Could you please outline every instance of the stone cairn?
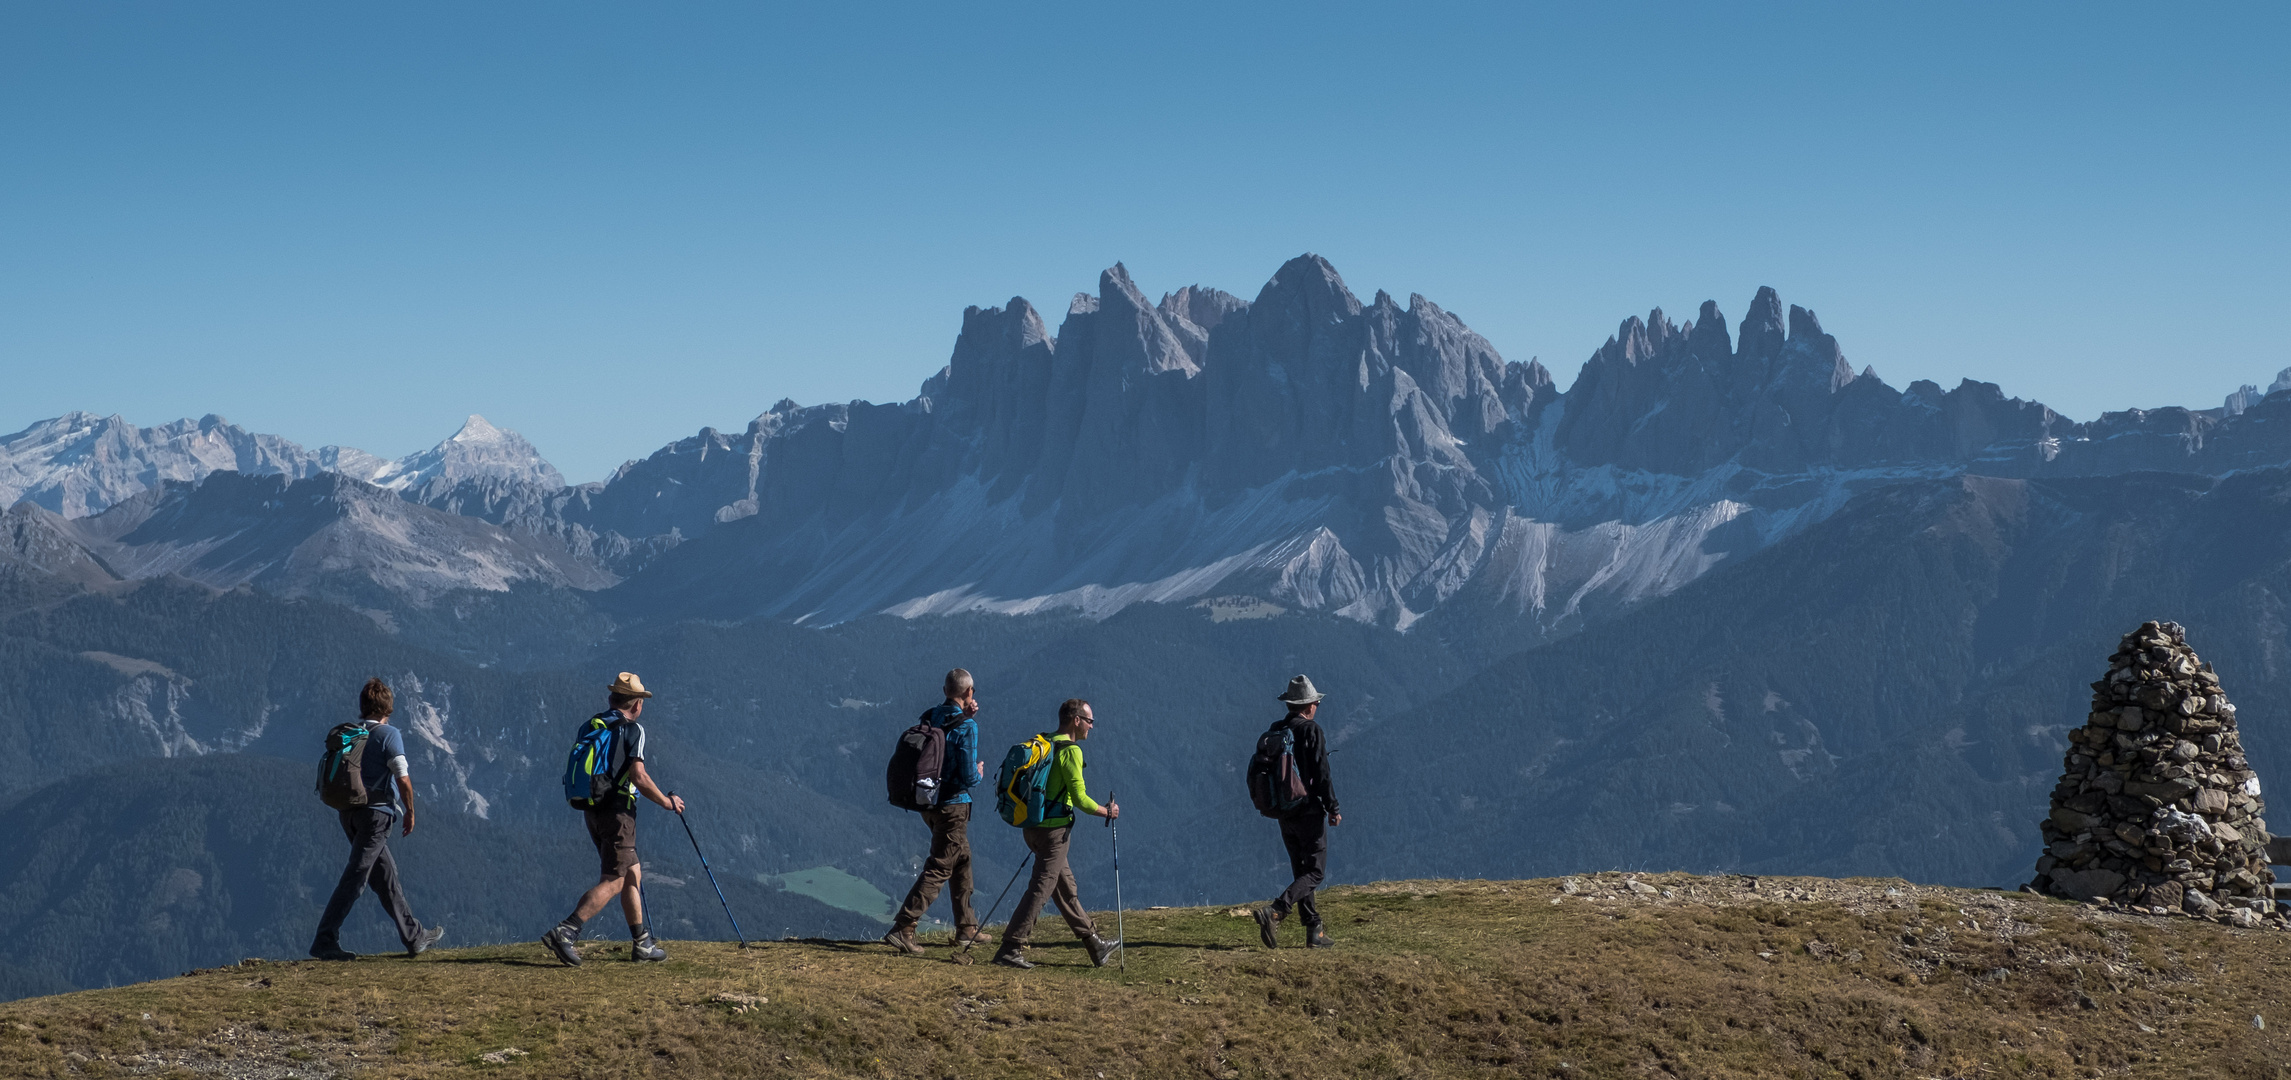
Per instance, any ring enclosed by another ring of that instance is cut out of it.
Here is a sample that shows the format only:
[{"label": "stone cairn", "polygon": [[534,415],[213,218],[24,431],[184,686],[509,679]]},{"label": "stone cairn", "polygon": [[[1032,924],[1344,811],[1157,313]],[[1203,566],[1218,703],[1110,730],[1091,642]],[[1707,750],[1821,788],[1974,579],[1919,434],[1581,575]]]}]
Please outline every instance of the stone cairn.
[{"label": "stone cairn", "polygon": [[2038,860],[2032,890],[2079,900],[2104,902],[2151,914],[2181,913],[2243,926],[2288,925],[2273,905],[2260,782],[2243,756],[2235,713],[2210,665],[2197,658],[2178,623],[2148,621],[2122,639],[2105,678],[2095,683],[2088,725],[2070,732],[2064,772],[2042,830],[2048,851]]}]

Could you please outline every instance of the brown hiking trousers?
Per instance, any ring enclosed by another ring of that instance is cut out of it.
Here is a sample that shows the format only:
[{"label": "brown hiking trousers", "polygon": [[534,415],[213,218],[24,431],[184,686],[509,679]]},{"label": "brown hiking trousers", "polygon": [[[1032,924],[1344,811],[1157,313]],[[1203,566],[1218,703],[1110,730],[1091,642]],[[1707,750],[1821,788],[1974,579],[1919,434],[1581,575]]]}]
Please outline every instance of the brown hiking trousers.
[{"label": "brown hiking trousers", "polygon": [[894,929],[910,929],[919,923],[943,886],[950,886],[949,900],[958,937],[978,927],[978,917],[971,900],[974,890],[972,863],[967,827],[973,804],[965,802],[923,811],[921,815],[930,829],[932,838],[929,856],[895,918]]},{"label": "brown hiking trousers", "polygon": [[1024,839],[1034,856],[1034,866],[1026,889],[1006,928],[1001,947],[1006,950],[1023,947],[1029,943],[1035,922],[1046,899],[1054,903],[1077,938],[1096,937],[1095,927],[1079,898],[1077,883],[1068,865],[1068,849],[1072,825],[1051,828],[1028,827],[1022,830]]}]

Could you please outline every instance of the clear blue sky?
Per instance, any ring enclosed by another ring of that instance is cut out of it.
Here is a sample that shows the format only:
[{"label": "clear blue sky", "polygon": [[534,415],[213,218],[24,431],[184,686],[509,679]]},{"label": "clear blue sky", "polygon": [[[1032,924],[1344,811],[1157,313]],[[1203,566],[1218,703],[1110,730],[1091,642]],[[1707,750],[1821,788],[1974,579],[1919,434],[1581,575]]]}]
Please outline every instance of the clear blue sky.
[{"label": "clear blue sky", "polygon": [[1854,361],[1890,380],[1984,378],[2080,419],[2123,406],[2206,405],[2287,365],[2291,22],[2280,5],[1200,5],[314,4],[4,3],[0,34],[0,432],[76,408],[152,423],[215,411],[256,430],[398,455],[437,441],[471,411],[528,434],[575,481],[707,425],[738,428],[776,400],[902,400],[945,361],[963,307],[1024,295],[1054,313],[1116,259],[1152,294],[1199,281],[1250,296],[1286,257],[1324,253],[1360,294],[1420,292],[1458,313],[1512,359],[1540,356],[1564,384],[1622,317],[1659,305],[1681,318],[1710,297],[1734,320],[1760,284],[1817,311]]}]

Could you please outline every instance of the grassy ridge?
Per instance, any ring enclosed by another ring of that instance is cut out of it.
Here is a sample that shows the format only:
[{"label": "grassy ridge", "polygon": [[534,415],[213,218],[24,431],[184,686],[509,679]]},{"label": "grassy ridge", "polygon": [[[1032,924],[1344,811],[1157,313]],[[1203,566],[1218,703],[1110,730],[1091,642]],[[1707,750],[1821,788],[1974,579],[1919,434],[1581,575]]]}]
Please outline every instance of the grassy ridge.
[{"label": "grassy ridge", "polygon": [[0,1004],[0,1069],[23,1075],[441,1075],[632,1076],[670,1068],[689,1075],[947,1077],[1472,1077],[2291,1076],[2291,935],[2118,914],[2040,898],[1875,881],[1604,874],[1560,881],[1391,883],[1331,890],[1322,903],[1340,949],[1264,951],[1249,920],[1219,908],[1131,912],[1128,970],[1092,969],[1054,917],[1042,923],[1035,972],[946,963],[947,948],[906,959],[875,943],[783,942],[746,950],[722,943],[672,942],[668,964],[630,965],[622,942],[595,942],[583,969],[560,968],[535,945],[446,951],[420,960],[251,964],[134,986]]}]

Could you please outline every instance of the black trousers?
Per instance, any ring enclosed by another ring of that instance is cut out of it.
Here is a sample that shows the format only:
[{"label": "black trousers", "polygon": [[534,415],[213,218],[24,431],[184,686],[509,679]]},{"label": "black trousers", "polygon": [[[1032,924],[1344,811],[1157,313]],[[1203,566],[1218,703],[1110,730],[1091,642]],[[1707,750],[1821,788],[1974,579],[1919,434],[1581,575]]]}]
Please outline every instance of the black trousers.
[{"label": "black trousers", "polygon": [[341,825],[352,846],[349,860],[321,917],[313,944],[337,944],[341,927],[362,891],[370,887],[383,905],[386,914],[395,922],[402,943],[410,947],[422,932],[421,924],[411,915],[387,841],[397,819],[392,813],[368,808],[356,808],[339,811]]},{"label": "black trousers", "polygon": [[1322,925],[1314,893],[1326,877],[1328,850],[1328,828],[1326,816],[1316,806],[1312,812],[1279,818],[1281,837],[1289,857],[1294,880],[1272,903],[1273,912],[1284,916],[1294,907],[1307,927]]}]

